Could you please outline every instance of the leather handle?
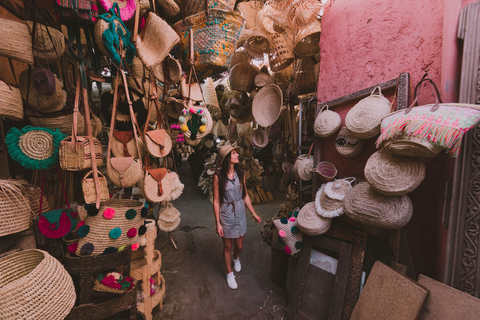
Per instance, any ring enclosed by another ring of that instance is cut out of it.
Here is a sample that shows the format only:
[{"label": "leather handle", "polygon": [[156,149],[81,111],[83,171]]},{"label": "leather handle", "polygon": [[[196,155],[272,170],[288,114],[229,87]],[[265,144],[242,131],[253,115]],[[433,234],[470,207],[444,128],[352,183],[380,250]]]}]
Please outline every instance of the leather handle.
[{"label": "leather handle", "polygon": [[411,105],[405,110],[405,114],[409,113],[412,109],[413,107],[417,105],[420,89],[422,83],[426,82],[431,84],[431,89],[433,97],[434,95],[435,101],[434,106],[429,110],[432,112],[436,111],[439,107],[439,103],[442,103],[438,88],[430,77],[429,73],[425,73],[420,81],[419,81],[414,90],[414,99]]}]

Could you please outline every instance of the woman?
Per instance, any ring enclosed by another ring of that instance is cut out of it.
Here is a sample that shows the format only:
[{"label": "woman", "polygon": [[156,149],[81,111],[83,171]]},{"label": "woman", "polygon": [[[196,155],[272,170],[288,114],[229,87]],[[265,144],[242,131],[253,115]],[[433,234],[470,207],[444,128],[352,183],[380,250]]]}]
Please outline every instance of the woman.
[{"label": "woman", "polygon": [[[238,288],[232,269],[232,258],[235,272],[241,272],[241,267],[239,256],[242,250],[244,238],[246,231],[246,222],[245,205],[247,206],[257,223],[261,223],[261,218],[256,214],[248,195],[243,171],[240,167],[238,150],[240,148],[227,145],[221,148],[219,152],[219,169],[214,176],[213,183],[213,205],[216,224],[216,233],[223,238],[223,253],[224,261],[227,271],[226,277],[228,286],[232,289]],[[234,248],[232,257],[232,247]]]}]

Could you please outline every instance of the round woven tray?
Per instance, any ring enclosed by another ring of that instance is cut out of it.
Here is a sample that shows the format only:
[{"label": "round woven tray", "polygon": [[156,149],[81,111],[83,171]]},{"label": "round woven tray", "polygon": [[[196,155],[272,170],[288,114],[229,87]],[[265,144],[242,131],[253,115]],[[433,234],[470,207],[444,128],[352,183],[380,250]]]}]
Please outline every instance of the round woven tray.
[{"label": "round woven tray", "polygon": [[318,215],[316,211],[315,202],[309,202],[302,207],[298,214],[297,219],[299,229],[303,232],[308,235],[314,236],[322,234],[328,231],[332,223],[332,219],[321,217],[323,216]]},{"label": "round woven tray", "polygon": [[324,106],[321,111],[317,116],[314,123],[314,131],[316,135],[323,138],[328,137],[334,134],[341,126],[341,118],[339,114],[333,111],[328,110],[328,106]]},{"label": "round woven tray", "polygon": [[274,84],[269,84],[258,91],[255,96],[252,103],[252,113],[254,117],[258,124],[264,127],[272,126],[280,115],[282,107],[283,101],[283,95],[280,87]]},{"label": "round woven tray", "polygon": [[413,136],[409,136],[405,134],[400,135],[400,136],[390,140],[387,140],[382,143],[382,149],[385,149],[389,153],[400,156],[416,157],[423,158],[430,158],[434,157],[440,153],[444,148],[441,146],[436,145],[417,137]]}]

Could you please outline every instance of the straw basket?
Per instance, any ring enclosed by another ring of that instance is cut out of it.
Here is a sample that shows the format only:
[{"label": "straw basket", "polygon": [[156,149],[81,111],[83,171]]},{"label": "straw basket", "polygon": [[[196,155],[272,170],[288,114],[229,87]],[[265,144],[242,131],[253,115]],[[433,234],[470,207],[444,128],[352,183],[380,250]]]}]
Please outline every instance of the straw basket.
[{"label": "straw basket", "polygon": [[28,26],[25,22],[18,22],[8,19],[0,18],[0,34],[2,34],[2,40],[0,43],[0,56],[24,62],[32,66],[34,61],[32,46],[32,40],[31,33]]},{"label": "straw basket", "polygon": [[177,3],[173,0],[157,0],[158,4],[171,16],[174,16],[180,13],[180,9]]},{"label": "straw basket", "polygon": [[[59,129],[63,133],[67,133],[71,132],[73,124],[73,111],[62,111],[51,113],[47,115],[43,115],[30,110],[26,111],[27,117],[34,127],[44,127],[54,129]],[[84,123],[85,123],[83,115],[78,112],[77,133],[80,136],[86,134],[85,129]]]},{"label": "straw basket", "polygon": [[45,95],[38,92],[35,88],[35,83],[33,77],[30,78],[30,88],[28,85],[28,70],[24,70],[20,75],[19,80],[20,91],[22,95],[25,100],[27,99],[27,92],[28,94],[28,105],[33,108],[40,112],[47,113],[53,113],[62,110],[66,103],[67,99],[67,94],[65,90],[63,90],[63,84],[54,73],[55,88],[55,92],[50,95]]},{"label": "straw basket", "polygon": [[234,6],[235,4],[235,0],[181,0],[185,1],[184,12],[183,11],[184,16],[189,16],[201,13],[201,14],[205,14],[205,10],[206,4],[210,13],[213,11],[218,9],[228,11],[233,11]]},{"label": "straw basket", "polygon": [[239,49],[233,53],[229,68],[231,69],[236,65],[240,63],[250,63],[252,59],[251,55],[243,48],[241,48]]},{"label": "straw basket", "polygon": [[[95,23],[94,30],[94,35],[95,41],[99,49],[102,54],[109,58],[111,57],[111,52],[108,51],[104,44],[104,42],[103,35],[106,30],[109,29],[109,23],[103,19],[97,19],[97,22]],[[116,30],[120,30],[124,34],[126,33],[126,29],[124,25],[122,25],[120,21],[116,19],[112,21],[114,25]]]},{"label": "straw basket", "polygon": [[204,97],[205,104],[208,106],[209,105],[213,106],[219,109],[221,109],[220,108],[216,92],[215,90],[215,86],[213,82],[213,79],[209,77],[205,81],[203,93]]},{"label": "straw basket", "polygon": [[335,112],[328,109],[328,105],[325,105],[315,119],[314,126],[314,131],[316,135],[323,138],[328,137],[332,135],[337,132],[341,125],[341,118],[339,114]]},{"label": "straw basket", "polygon": [[166,206],[166,207],[160,210],[158,216],[158,225],[159,229],[165,232],[170,232],[176,229],[180,223],[181,221],[180,217],[181,215],[179,211],[170,203]]},{"label": "straw basket", "polygon": [[349,131],[344,127],[342,127],[339,132],[336,139],[335,144],[336,150],[343,156],[348,158],[357,156],[362,150],[365,143],[365,140],[358,139],[353,137]]},{"label": "straw basket", "polygon": [[433,144],[430,142],[414,136],[410,136],[403,134],[393,139],[387,140],[382,143],[382,149],[384,149],[389,153],[400,156],[416,157],[423,158],[430,158],[434,157],[444,149],[444,147]]},{"label": "straw basket", "polygon": [[198,75],[203,78],[223,72],[228,69],[235,46],[241,30],[243,22],[241,15],[235,12],[212,9],[209,13],[207,20],[203,12],[187,17],[184,22],[181,20],[172,26],[180,36],[180,40],[181,54],[183,54],[183,60],[188,61],[187,57],[189,45],[189,39],[190,27],[194,35],[194,50],[198,57],[195,63],[195,67]]},{"label": "straw basket", "polygon": [[143,142],[139,136],[137,136],[138,146],[140,149],[140,153],[137,148],[137,144],[134,138],[126,142],[126,150],[128,153],[128,155],[125,154],[125,148],[124,143],[120,140],[114,135],[111,142],[111,149],[114,156],[115,157],[122,157],[129,156],[137,158],[141,155],[142,155],[144,151],[144,147]]},{"label": "straw basket", "polygon": [[93,250],[87,250],[95,255],[102,254],[105,249],[110,247],[119,248],[123,246],[128,246],[139,242],[140,238],[138,234],[138,230],[144,223],[144,218],[148,212],[143,203],[138,201],[126,199],[109,199],[108,201],[102,202],[96,216],[87,216],[84,226],[88,226],[88,232],[85,236],[80,238],[76,254],[81,256],[83,246],[93,244]]},{"label": "straw basket", "polygon": [[391,155],[383,149],[374,153],[368,160],[365,166],[364,173],[366,179],[374,190],[386,196],[394,196],[406,194],[416,189],[425,178],[425,161],[421,158],[414,158]]},{"label": "straw basket", "polygon": [[312,56],[319,53],[320,49],[319,44],[320,40],[321,28],[321,23],[319,20],[315,20],[304,28],[300,30],[297,34],[295,38],[295,46],[294,52],[295,56],[302,58]]},{"label": "straw basket", "polygon": [[338,172],[338,171],[333,163],[326,161],[320,161],[315,168],[314,172],[318,173],[320,177],[320,180],[323,182],[333,181]]},{"label": "straw basket", "polygon": [[271,52],[270,36],[261,28],[257,27],[258,28],[249,29],[242,31],[242,35],[245,40],[243,46],[252,57],[259,57],[263,58],[263,54]]},{"label": "straw basket", "polygon": [[247,2],[240,2],[237,6],[238,10],[240,11],[245,21],[244,29],[245,28],[250,29],[258,27],[257,26],[257,15],[259,11],[263,8],[263,4],[259,1],[251,1]]},{"label": "straw basket", "polygon": [[182,68],[178,60],[170,56],[165,57],[166,60],[168,77],[169,78],[165,79],[163,67],[163,63],[162,63],[156,67],[153,71],[155,78],[162,82],[162,83],[168,80],[170,84],[178,83],[176,82],[180,81],[180,79],[182,75]]},{"label": "straw basket", "polygon": [[305,155],[300,155],[297,159],[294,164],[294,170],[302,180],[306,181],[310,181],[312,178],[312,172],[314,168],[314,161],[313,156]]},{"label": "straw basket", "polygon": [[257,13],[257,21],[256,26],[260,26],[261,27],[267,32],[270,34],[276,33],[275,29],[274,28],[274,23],[273,19],[270,18],[270,14],[277,10],[270,4],[265,4],[261,10]]},{"label": "straw basket", "polygon": [[[121,165],[121,161],[117,161],[117,158],[111,158],[109,163],[107,161],[107,174],[110,180],[117,186],[125,188],[134,186],[141,179],[142,173],[142,168],[139,159],[135,159],[131,158],[131,162],[125,167]],[[118,168],[115,167],[116,164]]]},{"label": "straw basket", "polygon": [[[361,139],[368,139],[380,133],[381,120],[391,112],[391,103],[381,93],[380,87],[376,87],[370,96],[361,100],[353,107],[349,110],[345,118],[345,125],[348,131],[355,137]],[[374,93],[378,88],[378,94]]]},{"label": "straw basket", "polygon": [[16,121],[24,120],[24,113],[22,97],[19,89],[13,86],[9,86],[4,82],[0,80],[0,116]]},{"label": "straw basket", "polygon": [[[85,201],[85,203],[90,204],[95,203],[97,198],[95,183],[93,177],[93,171],[89,171],[82,179],[82,189]],[[98,171],[98,177],[100,196],[100,201],[107,201],[110,197],[108,187],[108,183],[106,177],[102,173]]]},{"label": "straw basket", "polygon": [[33,249],[16,252],[0,259],[0,293],[2,297],[2,301],[0,304],[0,312],[2,319],[49,319],[56,320],[64,319],[68,314],[74,305],[76,299],[75,288],[71,277],[64,268],[60,262],[46,252],[41,250]]},{"label": "straw basket", "polygon": [[296,25],[301,27],[309,24],[316,20],[320,13],[322,6],[322,2],[315,0],[307,0],[305,1],[297,1],[292,4],[289,11],[289,16]]},{"label": "straw basket", "polygon": [[[83,136],[77,136],[77,142],[73,143],[71,135],[60,142],[59,157],[60,166],[63,170],[76,171],[87,169],[92,167],[92,162],[89,137]],[[102,143],[97,139],[93,137],[94,148],[97,167],[103,166],[103,154]]]},{"label": "straw basket", "polygon": [[290,39],[286,38],[285,35],[279,34],[273,34],[270,39],[272,48],[271,52],[269,55],[270,67],[273,72],[277,72],[282,70],[286,68],[291,65],[294,61],[293,44]]},{"label": "straw basket", "polygon": [[[25,194],[28,189],[28,184],[26,181],[18,180],[0,180],[0,236],[3,236],[23,231],[29,229],[32,214],[31,213],[30,201],[29,193]],[[38,210],[35,214],[38,214]]]},{"label": "straw basket", "polygon": [[332,223],[332,219],[323,217],[317,214],[315,206],[315,202],[312,201],[304,205],[299,212],[297,217],[298,227],[302,232],[308,235],[314,236],[322,234],[328,231]]},{"label": "straw basket", "polygon": [[255,130],[254,130],[251,137],[252,143],[257,149],[261,149],[267,146],[269,139],[268,140],[268,135],[265,131],[265,130],[259,128]]},{"label": "straw basket", "polygon": [[268,71],[264,66],[256,76],[255,75],[254,81],[255,85],[259,88],[261,88],[271,83],[272,82],[271,77]]},{"label": "straw basket", "polygon": [[410,198],[406,195],[390,197],[380,194],[373,190],[367,182],[362,182],[351,189],[347,194],[344,200],[344,213],[351,219],[361,224],[380,228],[393,229],[397,229],[406,225],[411,219],[413,212],[413,206]]},{"label": "straw basket", "polygon": [[258,72],[257,68],[249,63],[239,63],[230,70],[229,77],[230,89],[245,92],[249,92],[255,89],[255,85],[254,80]]},{"label": "straw basket", "polygon": [[269,84],[261,89],[255,96],[252,103],[252,113],[254,117],[258,124],[264,127],[271,126],[277,120],[280,115],[283,102],[283,95],[280,87],[274,84]]},{"label": "straw basket", "polygon": [[[51,63],[57,61],[64,54],[65,50],[65,37],[63,33],[55,28],[49,27],[47,32],[47,27],[41,24],[37,23],[35,34],[35,38],[33,50],[33,54],[35,59],[42,63]],[[31,31],[33,28],[33,22],[27,20],[27,22]]]}]

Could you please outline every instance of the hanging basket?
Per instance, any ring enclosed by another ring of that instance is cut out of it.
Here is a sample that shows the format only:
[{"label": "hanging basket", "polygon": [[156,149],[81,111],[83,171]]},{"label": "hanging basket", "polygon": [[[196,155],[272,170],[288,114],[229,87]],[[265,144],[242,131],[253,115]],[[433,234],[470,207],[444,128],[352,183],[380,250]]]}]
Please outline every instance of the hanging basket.
[{"label": "hanging basket", "polygon": [[295,55],[300,58],[305,57],[312,56],[319,53],[320,49],[319,44],[320,40],[321,28],[321,24],[319,20],[314,20],[313,22],[298,32],[295,38],[295,47],[294,51]]},{"label": "hanging basket", "polygon": [[230,89],[245,92],[249,92],[255,89],[255,85],[254,81],[255,77],[258,73],[259,70],[254,66],[249,63],[241,63],[234,66],[230,71],[229,75]]},{"label": "hanging basket", "polygon": [[314,131],[316,135],[322,138],[325,138],[330,136],[337,132],[341,125],[341,118],[339,114],[335,112],[328,109],[328,105],[325,105],[315,119],[314,126]]},{"label": "hanging basket", "polygon": [[269,55],[270,67],[273,72],[277,72],[282,70],[288,67],[293,63],[295,58],[293,52],[293,44],[289,38],[282,34],[277,34],[271,35],[271,43],[272,49]]},{"label": "hanging basket", "polygon": [[184,8],[181,8],[183,15],[187,17],[192,15],[201,14],[205,15],[205,9],[207,5],[210,15],[212,11],[217,10],[233,11],[235,4],[236,0],[181,0],[185,2],[184,3]]},{"label": "hanging basket", "polygon": [[16,121],[24,120],[24,113],[22,97],[19,89],[15,87],[7,85],[6,83],[0,80],[0,116]]},{"label": "hanging basket", "polygon": [[[27,182],[20,180],[0,180],[0,237],[26,230],[29,228],[32,214],[30,202],[30,195]],[[37,210],[34,214],[38,214],[38,207]]]}]

